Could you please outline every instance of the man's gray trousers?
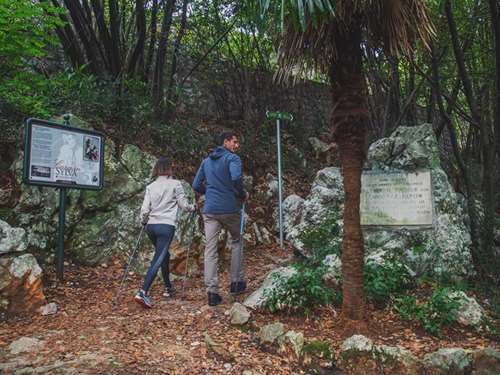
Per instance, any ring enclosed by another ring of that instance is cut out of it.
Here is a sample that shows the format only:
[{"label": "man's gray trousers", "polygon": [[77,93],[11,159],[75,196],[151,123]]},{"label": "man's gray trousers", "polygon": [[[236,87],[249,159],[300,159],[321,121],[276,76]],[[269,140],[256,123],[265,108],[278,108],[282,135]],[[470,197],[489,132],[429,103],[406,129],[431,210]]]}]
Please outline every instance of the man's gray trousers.
[{"label": "man's gray trousers", "polygon": [[239,212],[232,214],[203,214],[206,239],[206,244],[204,256],[204,276],[207,292],[218,293],[218,257],[217,244],[220,231],[223,228],[227,230],[231,237],[231,282],[243,281],[243,269],[242,264],[243,262],[242,245],[240,237],[240,222],[241,216]]}]

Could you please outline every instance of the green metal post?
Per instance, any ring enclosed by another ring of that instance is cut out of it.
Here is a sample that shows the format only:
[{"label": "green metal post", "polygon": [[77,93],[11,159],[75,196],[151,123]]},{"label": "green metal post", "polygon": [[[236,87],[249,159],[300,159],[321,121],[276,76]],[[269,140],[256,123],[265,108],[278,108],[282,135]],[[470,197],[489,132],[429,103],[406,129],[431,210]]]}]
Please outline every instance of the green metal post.
[{"label": "green metal post", "polygon": [[64,265],[64,240],[65,218],[65,210],[66,192],[66,188],[59,188],[59,220],[58,237],[57,260],[57,267],[56,271],[59,281],[63,281]]},{"label": "green metal post", "polygon": [[281,150],[281,140],[280,142],[281,135],[280,120],[285,121],[293,121],[293,116],[290,114],[282,112],[273,112],[267,111],[265,116],[269,119],[276,119],[276,133],[277,155],[278,179],[278,194],[279,216],[279,238],[280,248],[283,249],[283,218],[282,195],[282,173]]},{"label": "green metal post", "polygon": [[[59,190],[59,216],[58,239],[57,256],[56,263],[57,261],[56,269],[56,273],[59,281],[63,281],[64,267],[64,240],[65,218],[65,212],[66,192],[66,188],[62,187]],[[70,116],[67,113],[64,117],[64,125],[69,125]]]}]

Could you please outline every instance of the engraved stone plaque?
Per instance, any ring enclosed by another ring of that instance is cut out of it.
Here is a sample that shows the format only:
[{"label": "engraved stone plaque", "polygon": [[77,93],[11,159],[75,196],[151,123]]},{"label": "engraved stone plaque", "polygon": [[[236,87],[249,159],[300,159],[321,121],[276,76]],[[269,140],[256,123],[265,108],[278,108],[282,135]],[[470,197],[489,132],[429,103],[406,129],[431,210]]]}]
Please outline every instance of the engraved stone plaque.
[{"label": "engraved stone plaque", "polygon": [[393,172],[364,172],[362,176],[362,186],[360,206],[361,226],[414,226],[431,227],[433,222],[433,211],[431,181],[430,171],[415,173]]}]

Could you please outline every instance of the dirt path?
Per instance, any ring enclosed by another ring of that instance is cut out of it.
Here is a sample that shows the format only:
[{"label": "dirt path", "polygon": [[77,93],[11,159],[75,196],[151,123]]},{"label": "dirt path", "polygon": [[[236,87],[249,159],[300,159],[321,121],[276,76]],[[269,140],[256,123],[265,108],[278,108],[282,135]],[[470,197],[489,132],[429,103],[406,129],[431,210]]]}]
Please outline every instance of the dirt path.
[{"label": "dirt path", "polygon": [[[58,303],[58,314],[48,316],[20,317],[0,324],[0,373],[13,374],[53,373],[78,374],[254,374],[281,374],[304,373],[295,357],[265,350],[256,343],[254,332],[264,324],[277,321],[284,323],[287,329],[303,332],[307,341],[320,340],[329,343],[335,356],[342,341],[342,323],[338,318],[338,311],[331,307],[318,309],[307,319],[299,315],[278,314],[274,315],[263,312],[253,312],[250,326],[240,328],[231,326],[224,312],[231,306],[232,300],[228,293],[227,264],[222,265],[221,281],[223,304],[214,308],[208,307],[201,275],[195,275],[188,281],[185,296],[178,295],[171,300],[163,300],[161,280],[156,280],[152,290],[154,309],[144,310],[133,301],[133,296],[142,280],[140,275],[130,277],[116,307],[111,302],[123,272],[123,261],[114,261],[108,268],[67,266],[64,284],[44,290],[49,301]],[[377,344],[400,345],[420,356],[443,347],[477,348],[487,346],[499,347],[497,343],[471,330],[455,328],[448,329],[441,340],[428,335],[416,326],[402,320],[391,311],[370,309],[370,338]],[[246,295],[258,288],[268,271],[289,260],[290,254],[272,246],[246,250],[245,265],[249,287]],[[32,351],[13,354],[8,345],[22,337],[35,338]],[[214,353],[205,343],[205,332],[231,356],[224,358]],[[54,283],[54,273],[49,269],[47,286]],[[180,291],[181,281],[174,284]]]},{"label": "dirt path", "polygon": [[[25,373],[49,373],[168,374],[241,373],[245,370],[253,370],[262,373],[273,373],[277,365],[290,372],[296,365],[287,363],[277,355],[262,352],[252,340],[251,333],[231,326],[224,312],[230,307],[233,300],[228,293],[227,268],[224,264],[221,276],[222,305],[212,308],[206,306],[206,296],[201,275],[194,276],[187,282],[185,296],[180,295],[181,281],[174,283],[179,291],[176,297],[166,300],[161,297],[162,289],[161,280],[156,280],[151,292],[154,306],[151,310],[143,309],[133,301],[133,296],[142,280],[141,276],[132,276],[127,282],[124,290],[116,306],[111,303],[123,271],[121,261],[107,268],[94,268],[70,266],[66,267],[64,284],[45,290],[48,301],[57,303],[59,307],[58,314],[47,316],[24,317],[0,323],[0,363],[4,363],[0,372],[8,373],[24,369]],[[272,260],[279,260],[278,254],[262,253],[263,249],[247,250],[246,264],[249,282],[249,291],[256,289],[267,272],[276,266]],[[40,340],[39,345],[31,352],[14,355],[7,349],[8,344],[22,337],[31,337]],[[230,361],[226,358],[219,358],[206,347],[204,340],[204,331],[216,342],[223,345],[235,357]]]}]

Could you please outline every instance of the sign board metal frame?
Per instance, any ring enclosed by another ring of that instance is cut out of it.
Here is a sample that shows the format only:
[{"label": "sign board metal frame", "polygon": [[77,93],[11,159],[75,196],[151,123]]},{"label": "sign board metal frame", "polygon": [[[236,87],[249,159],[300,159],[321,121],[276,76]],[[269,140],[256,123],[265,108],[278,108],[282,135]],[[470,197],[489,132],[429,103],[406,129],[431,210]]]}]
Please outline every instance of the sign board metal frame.
[{"label": "sign board metal frame", "polygon": [[[90,190],[100,190],[103,188],[104,180],[104,156],[105,140],[104,135],[98,132],[77,128],[49,121],[32,118],[30,118],[25,123],[24,144],[23,180],[26,184],[51,187],[66,188]],[[99,186],[77,184],[60,182],[38,181],[29,178],[29,172],[31,156],[32,129],[33,125],[37,125],[78,133],[100,138],[99,167]]]}]

